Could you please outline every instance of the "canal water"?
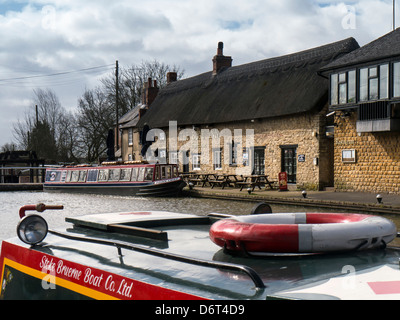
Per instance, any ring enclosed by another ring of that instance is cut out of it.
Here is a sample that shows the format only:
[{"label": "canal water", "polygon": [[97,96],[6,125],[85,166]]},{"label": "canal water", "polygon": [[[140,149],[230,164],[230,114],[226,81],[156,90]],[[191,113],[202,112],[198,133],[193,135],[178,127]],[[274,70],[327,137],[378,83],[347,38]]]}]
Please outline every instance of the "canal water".
[{"label": "canal water", "polygon": [[[19,208],[24,205],[43,203],[50,205],[63,205],[65,210],[59,211],[46,211],[42,214],[48,223],[50,229],[55,229],[70,226],[65,220],[66,217],[80,216],[88,214],[118,212],[127,212],[147,210],[156,211],[165,211],[203,215],[211,213],[219,213],[239,215],[249,214],[255,203],[243,201],[222,200],[191,198],[150,198],[98,195],[55,193],[50,193],[38,191],[39,192],[0,192],[0,241],[16,236],[16,229],[19,219]],[[295,206],[270,205],[274,213],[283,212],[334,212],[334,210],[330,210],[314,208],[307,208]],[[395,221],[400,231],[400,217],[391,215],[386,217]]]}]

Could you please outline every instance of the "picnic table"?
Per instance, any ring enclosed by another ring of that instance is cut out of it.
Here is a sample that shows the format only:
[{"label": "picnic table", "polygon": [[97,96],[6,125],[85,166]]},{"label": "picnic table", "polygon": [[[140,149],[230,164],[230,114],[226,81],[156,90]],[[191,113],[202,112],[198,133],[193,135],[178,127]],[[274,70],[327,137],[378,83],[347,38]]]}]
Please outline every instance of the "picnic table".
[{"label": "picnic table", "polygon": [[268,175],[250,175],[246,176],[243,176],[243,181],[236,183],[241,186],[240,191],[242,191],[244,187],[248,187],[252,189],[253,192],[256,187],[258,187],[261,191],[261,186],[268,184],[271,190],[273,190],[273,185],[268,179]]},{"label": "picnic table", "polygon": [[215,174],[209,173],[191,173],[190,177],[188,178],[188,182],[190,182],[196,184],[201,184],[202,187],[204,187],[212,178]]},{"label": "picnic table", "polygon": [[223,190],[226,186],[230,187],[231,186],[236,187],[238,182],[242,181],[242,179],[235,174],[215,174],[213,180],[209,180],[209,182],[211,186],[212,190],[217,185],[222,187]]}]

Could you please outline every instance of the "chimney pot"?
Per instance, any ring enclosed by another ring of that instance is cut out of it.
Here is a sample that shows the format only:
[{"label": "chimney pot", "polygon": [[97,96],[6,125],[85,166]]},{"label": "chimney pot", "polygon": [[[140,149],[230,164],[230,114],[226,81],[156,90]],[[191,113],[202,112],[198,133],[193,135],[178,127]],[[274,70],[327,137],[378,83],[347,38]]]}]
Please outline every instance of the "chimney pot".
[{"label": "chimney pot", "polygon": [[224,48],[223,42],[219,42],[218,45],[218,49],[217,54],[213,59],[213,76],[217,75],[221,70],[232,67],[232,58],[229,56],[224,56],[223,53],[223,46]]},{"label": "chimney pot", "polygon": [[168,72],[167,75],[167,84],[177,81],[177,73],[175,72]]},{"label": "chimney pot", "polygon": [[219,42],[218,45],[217,55],[222,56],[223,54],[223,49],[224,47],[223,42]]}]

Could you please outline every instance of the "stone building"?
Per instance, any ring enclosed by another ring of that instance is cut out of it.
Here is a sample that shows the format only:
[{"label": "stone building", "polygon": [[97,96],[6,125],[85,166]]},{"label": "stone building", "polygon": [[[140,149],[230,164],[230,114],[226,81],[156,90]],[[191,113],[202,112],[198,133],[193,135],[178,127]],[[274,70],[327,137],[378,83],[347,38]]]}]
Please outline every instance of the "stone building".
[{"label": "stone building", "polygon": [[[327,186],[333,186],[333,161],[334,141],[327,132],[329,84],[327,79],[319,75],[319,70],[336,59],[358,48],[358,44],[353,38],[297,53],[237,66],[232,66],[232,58],[223,54],[223,44],[219,42],[217,54],[213,59],[213,71],[179,81],[172,81],[160,91],[150,107],[144,109],[133,129],[139,132],[146,124],[155,135],[155,141],[150,150],[157,156],[156,161],[180,162],[182,171],[213,172],[244,174],[268,174],[271,180],[277,180],[280,172],[287,172],[291,188],[304,188],[320,190]],[[139,159],[140,150],[138,146],[129,157]],[[124,160],[129,160],[125,154]],[[133,141],[140,139],[133,137]]]},{"label": "stone building", "polygon": [[324,67],[322,72],[330,78],[330,113],[335,121],[334,133],[335,137],[335,167],[335,189],[343,191],[389,192],[400,193],[400,28],[356,50]]}]

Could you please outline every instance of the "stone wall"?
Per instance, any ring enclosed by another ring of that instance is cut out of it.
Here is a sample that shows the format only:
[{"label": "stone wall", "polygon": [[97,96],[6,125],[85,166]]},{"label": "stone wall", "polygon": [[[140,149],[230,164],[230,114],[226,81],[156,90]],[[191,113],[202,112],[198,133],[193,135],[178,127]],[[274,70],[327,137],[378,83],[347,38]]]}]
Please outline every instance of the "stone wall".
[{"label": "stone wall", "polygon": [[[297,162],[297,184],[291,188],[321,190],[327,186],[333,186],[333,139],[326,138],[325,133],[327,106],[321,112],[269,119],[223,124],[212,126],[178,128],[178,135],[182,135],[181,140],[185,137],[183,129],[187,134],[186,140],[177,142],[178,150],[190,150],[189,169],[193,172],[193,154],[201,153],[202,162],[199,172],[204,173],[215,172],[212,160],[212,137],[202,143],[208,143],[208,148],[202,148],[201,134],[208,131],[211,136],[211,130],[216,129],[220,134],[224,129],[234,137],[235,130],[241,130],[243,134],[240,147],[238,147],[239,161],[238,165],[230,165],[227,159],[229,152],[223,138],[220,139],[218,146],[222,151],[222,169],[218,172],[242,175],[250,175],[253,169],[249,166],[244,166],[242,162],[242,151],[246,144],[246,129],[254,130],[254,147],[265,147],[265,173],[270,176],[270,180],[277,181],[282,168],[282,146],[289,145],[297,145],[297,155],[305,155],[305,162]],[[166,141],[152,147],[162,149],[164,144],[168,147]],[[138,133],[135,133],[134,144],[136,149],[136,144]],[[169,129],[164,129],[166,136],[170,136]],[[182,163],[182,153],[179,159]],[[139,159],[136,155],[135,159]],[[124,161],[126,156],[125,152]]]},{"label": "stone wall", "polygon": [[[362,133],[357,135],[356,128],[357,113],[345,114],[342,112],[337,112],[335,121],[338,125],[335,129],[335,189],[339,191],[357,191],[383,193],[383,192],[394,193],[400,193],[400,134],[396,132]],[[356,156],[356,163],[343,163],[342,158],[342,150],[355,150]]]}]

